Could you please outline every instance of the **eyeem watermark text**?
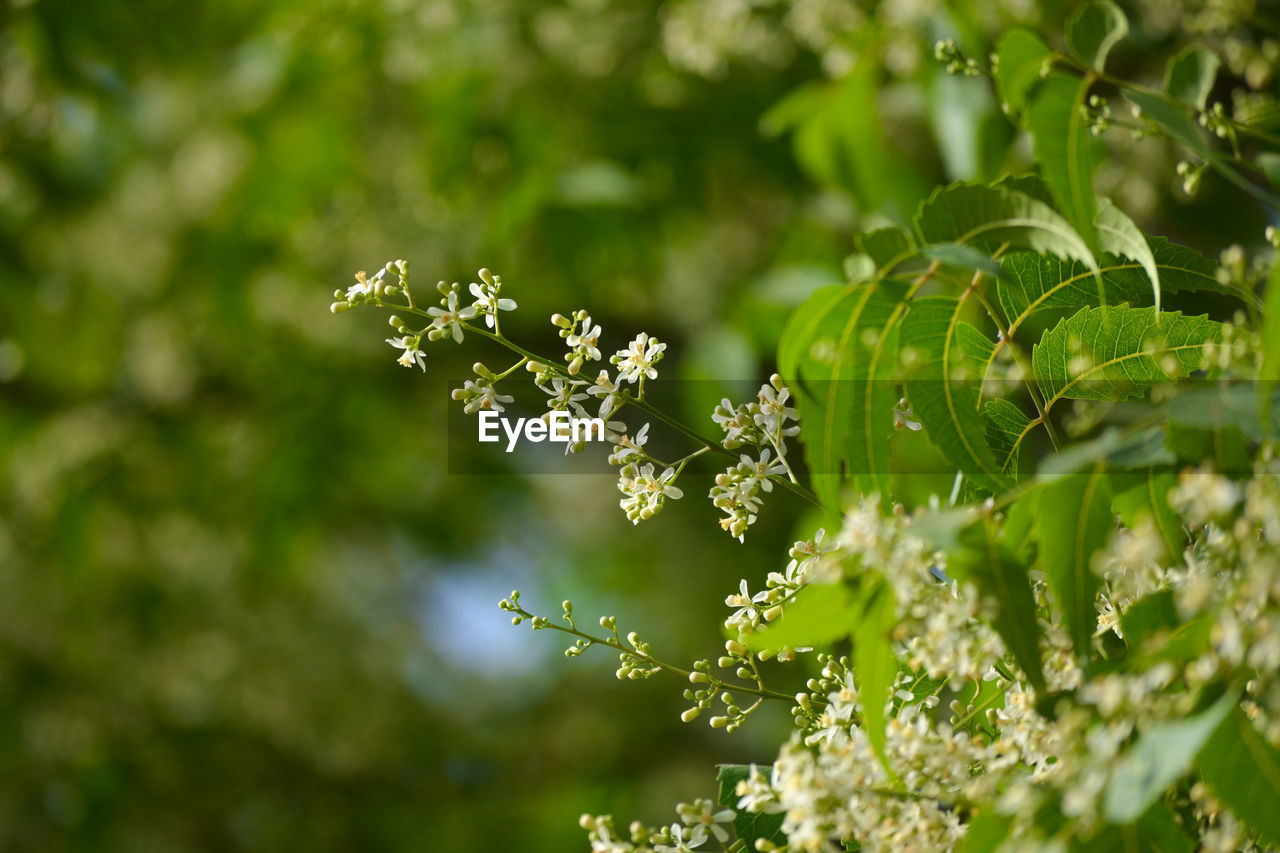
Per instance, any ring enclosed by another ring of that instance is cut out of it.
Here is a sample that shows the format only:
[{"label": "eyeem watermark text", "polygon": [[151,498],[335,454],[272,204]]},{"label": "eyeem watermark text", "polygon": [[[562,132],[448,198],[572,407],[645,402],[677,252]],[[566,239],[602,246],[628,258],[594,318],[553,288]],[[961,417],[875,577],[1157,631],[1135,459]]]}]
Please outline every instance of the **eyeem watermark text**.
[{"label": "eyeem watermark text", "polygon": [[574,443],[605,440],[605,421],[601,418],[576,417],[565,411],[553,411],[545,418],[518,418],[514,420],[503,417],[494,411],[480,411],[477,424],[479,442],[493,443],[501,441],[501,433],[505,433],[507,440],[506,452],[510,454],[521,439],[536,443],[547,441],[554,443]]}]

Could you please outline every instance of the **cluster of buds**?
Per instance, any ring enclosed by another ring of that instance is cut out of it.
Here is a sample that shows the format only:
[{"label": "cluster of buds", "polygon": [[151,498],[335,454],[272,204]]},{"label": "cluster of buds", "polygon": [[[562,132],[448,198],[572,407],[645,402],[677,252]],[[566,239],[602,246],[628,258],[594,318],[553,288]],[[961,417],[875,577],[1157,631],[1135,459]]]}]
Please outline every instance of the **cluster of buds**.
[{"label": "cluster of buds", "polygon": [[473,370],[478,377],[474,380],[466,380],[462,388],[454,389],[451,393],[451,398],[464,403],[464,412],[470,415],[483,410],[498,412],[504,411],[504,404],[513,402],[514,398],[510,395],[499,394],[496,389],[496,384],[500,377],[495,374],[481,362],[476,362],[473,366]]},{"label": "cluster of buds", "polygon": [[935,45],[934,54],[936,60],[945,64],[947,73],[954,76],[976,77],[982,74],[981,68],[976,59],[964,57],[956,43],[953,39],[938,40]]},{"label": "cluster of buds", "polygon": [[384,296],[393,296],[402,291],[407,292],[409,277],[409,263],[401,258],[390,262],[370,277],[365,271],[360,271],[355,274],[356,283],[345,290],[334,290],[334,301],[330,306],[330,311],[335,314],[343,312],[354,306],[373,301]]},{"label": "cluster of buds", "polygon": [[557,313],[552,316],[551,321],[559,330],[560,337],[564,339],[569,351],[564,354],[570,374],[577,375],[586,361],[597,361],[602,357],[598,345],[602,331],[599,323],[593,323],[591,316],[585,309],[579,309],[570,318]]}]

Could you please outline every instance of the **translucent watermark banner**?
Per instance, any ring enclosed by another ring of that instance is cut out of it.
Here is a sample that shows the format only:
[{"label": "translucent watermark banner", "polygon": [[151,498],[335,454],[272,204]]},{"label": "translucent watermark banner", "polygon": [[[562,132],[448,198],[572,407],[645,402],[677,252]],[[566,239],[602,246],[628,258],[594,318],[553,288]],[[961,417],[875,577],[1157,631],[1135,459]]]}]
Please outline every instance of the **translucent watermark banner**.
[{"label": "translucent watermark banner", "polygon": [[[1149,393],[1137,386],[1079,382],[1057,398],[1033,383],[979,385],[964,380],[930,379],[824,382],[812,387],[793,381],[781,404],[799,412],[801,433],[777,443],[748,429],[736,438],[726,431],[726,422],[749,423],[764,381],[758,380],[657,380],[647,383],[640,404],[617,397],[606,405],[584,387],[550,386],[545,394],[526,383],[512,383],[508,395],[468,406],[451,399],[447,417],[448,471],[456,475],[559,474],[617,476],[608,460],[625,436],[658,465],[674,465],[702,447],[710,448],[685,464],[688,474],[713,474],[741,456],[784,452],[797,475],[821,474],[851,477],[875,471],[906,475],[952,475],[956,467],[936,445],[953,433],[970,442],[973,455],[1012,477],[1034,470],[1051,473],[1065,472],[1082,459],[1103,459],[1116,468],[1214,463],[1219,470],[1233,471],[1243,464],[1247,444],[1280,436],[1280,396],[1262,383],[1190,380]],[[815,469],[815,455],[803,453],[804,441],[844,442]],[[1063,435],[1078,444],[1067,454],[1057,455],[1052,444]],[[464,379],[448,382],[450,392],[463,386]],[[1044,427],[1046,405],[1054,434]],[[888,449],[888,461],[875,457]]]}]

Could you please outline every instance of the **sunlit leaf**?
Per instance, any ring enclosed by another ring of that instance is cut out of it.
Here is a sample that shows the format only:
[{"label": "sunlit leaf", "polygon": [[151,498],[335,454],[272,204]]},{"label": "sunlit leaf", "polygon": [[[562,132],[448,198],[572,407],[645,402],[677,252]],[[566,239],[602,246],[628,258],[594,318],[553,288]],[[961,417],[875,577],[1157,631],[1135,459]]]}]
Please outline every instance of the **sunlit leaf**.
[{"label": "sunlit leaf", "polygon": [[1047,408],[1060,399],[1120,400],[1142,395],[1149,389],[1189,374],[1203,365],[1203,344],[1221,339],[1221,325],[1202,317],[1187,317],[1178,312],[1155,313],[1150,309],[1109,306],[1085,308],[1060,322],[1033,347],[1032,368]]},{"label": "sunlit leaf", "polygon": [[1066,35],[1068,45],[1073,53],[1081,62],[1097,71],[1103,71],[1109,53],[1113,46],[1128,34],[1128,20],[1117,5],[1109,0],[1093,0],[1077,8],[1068,21]]}]

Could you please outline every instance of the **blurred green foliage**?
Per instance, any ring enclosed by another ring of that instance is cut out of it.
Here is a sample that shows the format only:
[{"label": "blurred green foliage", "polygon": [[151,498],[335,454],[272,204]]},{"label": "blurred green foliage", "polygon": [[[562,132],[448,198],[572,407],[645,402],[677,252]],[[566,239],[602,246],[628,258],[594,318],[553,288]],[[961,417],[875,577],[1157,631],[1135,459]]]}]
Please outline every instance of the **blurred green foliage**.
[{"label": "blurred green foliage", "polygon": [[[694,496],[633,536],[608,475],[473,478],[446,474],[445,378],[463,376],[476,353],[433,347],[428,379],[397,367],[374,314],[334,321],[326,311],[331,290],[394,256],[411,259],[417,280],[470,277],[481,264],[501,273],[521,305],[507,333],[551,350],[550,312],[588,306],[619,345],[640,328],[673,342],[667,375],[727,380],[765,374],[788,310],[819,285],[836,281],[857,228],[905,216],[936,182],[997,174],[1026,161],[983,80],[949,78],[928,60],[933,38],[954,35],[980,57],[1007,22],[1058,18],[1057,3],[971,18],[929,2],[907,20],[884,4],[829,3],[859,12],[816,42],[789,17],[746,60],[685,22],[699,4],[530,0],[94,3],[36,0],[0,10],[0,849],[11,850],[478,850],[495,831],[527,852],[581,845],[575,816],[620,806],[659,822],[673,800],[712,791],[714,760],[767,760],[781,728],[762,721],[734,737],[678,724],[680,684],[617,685],[605,656],[566,663],[557,649],[510,630],[495,603],[514,585],[553,604],[572,593],[580,613],[611,612],[662,639],[669,659],[714,654],[721,597],[737,578],[776,569],[801,506],[775,499],[745,548],[713,531],[714,508]],[[1168,146],[1150,140],[1104,175],[1147,229],[1176,236],[1182,222],[1225,245],[1260,219],[1210,178],[1195,204],[1174,201]],[[1152,70],[1178,45],[1169,29],[1147,37]],[[1141,77],[1145,53],[1112,60]]]}]

